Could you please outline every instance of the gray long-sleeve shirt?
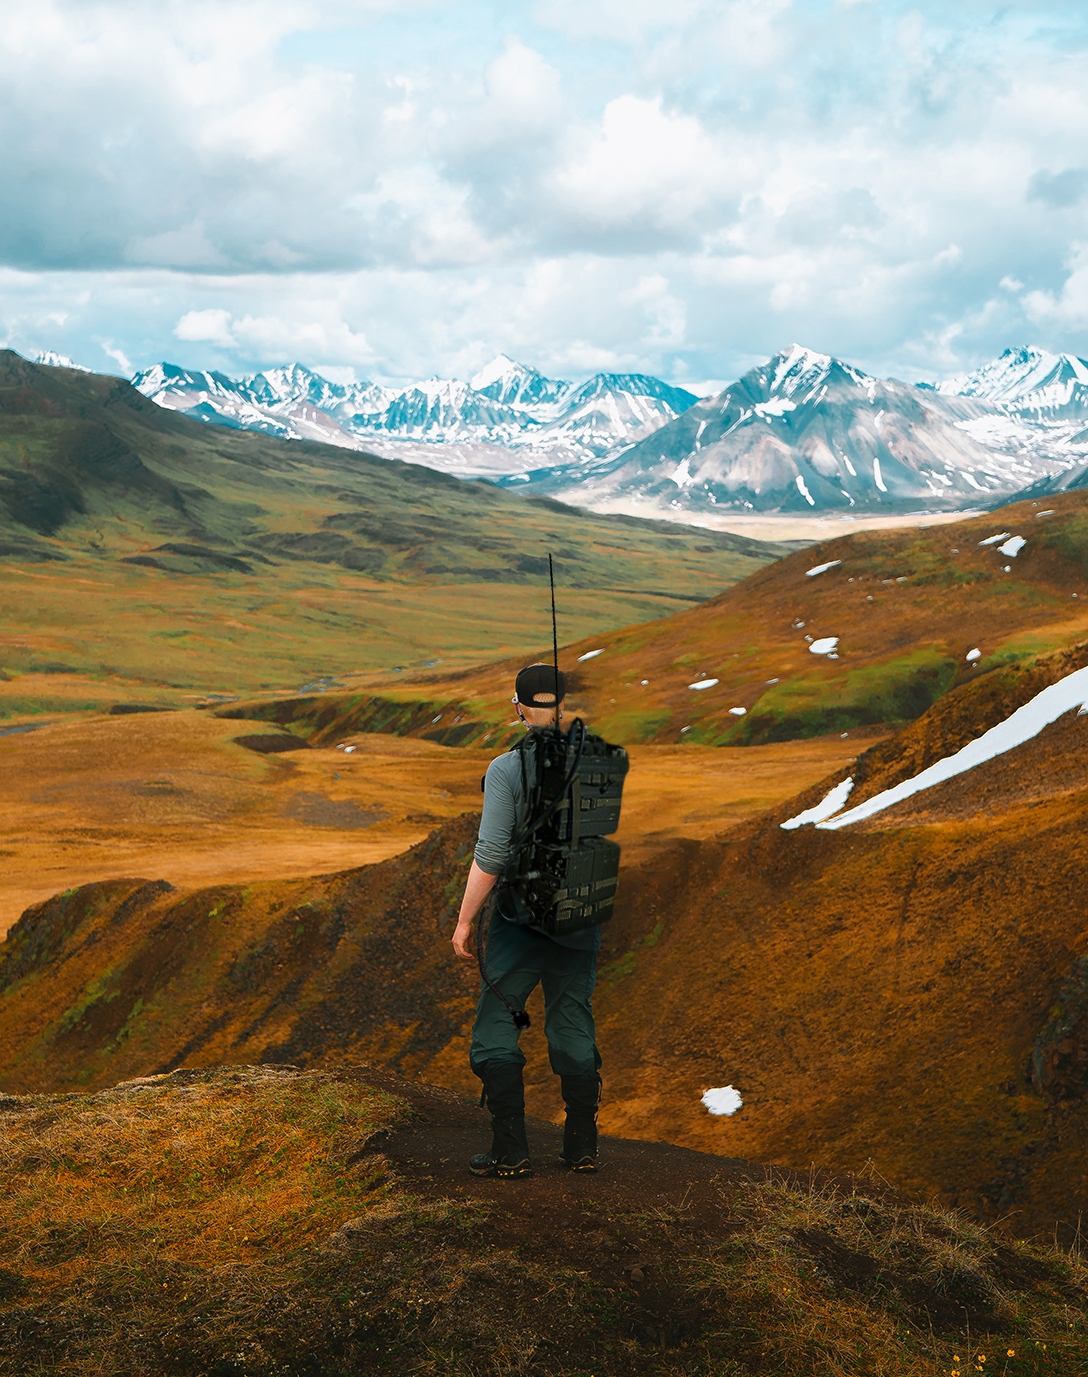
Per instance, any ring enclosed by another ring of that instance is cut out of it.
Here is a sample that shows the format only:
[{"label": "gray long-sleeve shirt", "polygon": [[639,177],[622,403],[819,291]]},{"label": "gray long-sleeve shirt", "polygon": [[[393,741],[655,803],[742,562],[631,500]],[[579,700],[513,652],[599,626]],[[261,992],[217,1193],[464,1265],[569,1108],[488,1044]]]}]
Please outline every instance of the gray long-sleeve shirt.
[{"label": "gray long-sleeve shirt", "polygon": [[486,771],[484,782],[484,801],[481,822],[474,857],[479,868],[489,875],[500,875],[508,859],[514,834],[524,825],[527,808],[527,799],[523,781],[521,755],[524,750],[526,772],[535,770],[535,743],[528,743],[519,751],[511,751],[493,760]]}]

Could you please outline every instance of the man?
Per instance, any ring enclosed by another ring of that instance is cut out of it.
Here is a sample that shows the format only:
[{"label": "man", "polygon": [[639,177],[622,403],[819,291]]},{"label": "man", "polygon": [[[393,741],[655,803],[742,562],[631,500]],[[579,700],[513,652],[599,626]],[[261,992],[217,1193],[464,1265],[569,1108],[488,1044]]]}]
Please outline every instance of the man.
[{"label": "man", "polygon": [[[539,982],[545,997],[545,1031],[552,1071],[559,1075],[566,1112],[561,1162],[576,1173],[597,1171],[597,1115],[601,1058],[596,1044],[592,1002],[601,930],[597,925],[562,936],[508,921],[493,909],[485,944],[486,968],[498,995],[482,981],[470,1049],[470,1067],[481,1080],[492,1121],[492,1148],[471,1158],[469,1165],[473,1174],[505,1178],[530,1175],[532,1170],[525,1130],[523,1075],[525,1059],[509,1006],[520,1009]],[[483,813],[473,862],[452,941],[455,954],[466,961],[475,961],[472,939],[473,927],[510,855],[513,839],[525,823],[528,807],[519,753],[525,752],[526,778],[535,778],[535,752],[543,732],[554,731],[564,716],[565,676],[551,666],[539,663],[523,668],[516,677],[514,703],[530,737],[517,748],[492,761],[485,775]]]}]

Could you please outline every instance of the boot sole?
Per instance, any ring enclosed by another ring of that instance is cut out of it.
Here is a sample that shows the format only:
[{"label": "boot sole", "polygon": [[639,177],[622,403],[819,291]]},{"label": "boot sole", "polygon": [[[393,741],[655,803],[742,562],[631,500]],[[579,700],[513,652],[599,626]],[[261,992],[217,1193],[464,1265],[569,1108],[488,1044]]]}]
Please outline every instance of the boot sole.
[{"label": "boot sole", "polygon": [[479,1177],[505,1179],[514,1179],[533,1175],[533,1170],[528,1160],[512,1165],[493,1163],[483,1168],[469,1167],[470,1172],[474,1175]]},{"label": "boot sole", "polygon": [[584,1158],[573,1163],[561,1158],[561,1164],[569,1170],[576,1173],[585,1174],[596,1173],[599,1169],[599,1164],[595,1158]]}]

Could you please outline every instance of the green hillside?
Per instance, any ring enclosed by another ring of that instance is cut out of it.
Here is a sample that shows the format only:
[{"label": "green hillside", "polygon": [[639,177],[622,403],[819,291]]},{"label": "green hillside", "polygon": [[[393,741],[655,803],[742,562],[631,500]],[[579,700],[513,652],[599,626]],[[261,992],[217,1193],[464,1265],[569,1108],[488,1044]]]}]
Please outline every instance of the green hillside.
[{"label": "green hillside", "polygon": [[[931,528],[860,532],[834,537],[771,564],[713,598],[653,622],[587,636],[566,646],[570,706],[611,740],[628,745],[640,743],[745,746],[832,734],[840,738],[913,722],[950,689],[1088,640],[1088,493],[1080,491],[1007,505],[998,511]],[[341,740],[350,732],[384,731],[462,745],[507,744],[518,734],[508,712],[509,682],[518,665],[512,659],[480,666],[468,674],[437,666],[405,682],[399,675],[358,685],[356,692],[294,695],[231,707],[231,714],[291,724],[323,741]]]},{"label": "green hillside", "polygon": [[[238,692],[293,685],[315,676],[384,670],[439,659],[449,668],[532,649],[547,641],[547,552],[555,554],[564,640],[658,617],[707,598],[785,552],[783,548],[730,535],[619,516],[606,517],[355,451],[204,425],[157,407],[120,379],[31,364],[10,351],[0,351],[0,573],[5,589],[0,668],[8,676],[64,673],[174,688]],[[39,706],[49,695],[37,683],[21,686]],[[20,693],[5,690],[9,714]]]}]

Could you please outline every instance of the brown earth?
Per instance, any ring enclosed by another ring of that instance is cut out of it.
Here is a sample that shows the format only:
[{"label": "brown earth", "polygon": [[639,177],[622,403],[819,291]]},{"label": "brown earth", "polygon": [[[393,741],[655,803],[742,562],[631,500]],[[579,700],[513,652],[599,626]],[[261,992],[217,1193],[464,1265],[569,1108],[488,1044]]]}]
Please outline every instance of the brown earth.
[{"label": "brown earth", "polygon": [[[860,1170],[868,1162],[900,1188],[996,1219],[1021,1232],[1070,1229],[1088,1199],[1087,1020],[1077,1021],[1074,993],[1058,997],[1088,945],[1083,899],[1085,785],[1078,772],[1059,769],[1084,724],[1074,714],[1032,746],[1030,797],[996,787],[985,769],[959,782],[956,807],[904,822],[888,814],[858,829],[781,831],[780,822],[842,775],[846,761],[803,795],[712,836],[660,839],[629,852],[617,915],[606,930],[596,1005],[607,1079],[601,1122],[607,1131],[803,1169]],[[470,814],[443,825],[405,855],[331,876],[185,891],[128,879],[87,886],[28,910],[3,946],[0,1045],[8,1048],[1,1083],[13,1089],[105,1085],[123,1075],[232,1061],[289,1061],[308,1066],[361,1059],[470,1092],[464,1051],[477,980],[450,962],[448,942],[474,836],[475,818]],[[528,1094],[532,1112],[555,1119],[560,1109],[544,1051],[539,1007],[530,1002]],[[948,737],[967,731],[984,696],[983,683],[965,686],[933,709]],[[888,777],[927,735],[924,722],[868,752]],[[703,1090],[730,1083],[740,1089],[746,1105],[734,1118],[711,1118],[699,1103]],[[1050,677],[1067,662],[1060,655],[1013,675]],[[253,759],[262,764],[318,756],[313,752]]]},{"label": "brown earth", "polygon": [[604,1137],[600,1173],[573,1177],[557,1168],[558,1129],[545,1121],[527,1121],[535,1175],[512,1182],[472,1178],[463,1163],[486,1137],[486,1116],[464,1097],[369,1068],[242,1064],[144,1077],[96,1092],[0,1099],[0,1374],[47,1372],[66,1377],[168,1372],[173,1377],[320,1373],[328,1377],[404,1372],[437,1377],[588,1377],[747,1377],[850,1377],[863,1371],[917,1377],[994,1362],[995,1370],[1060,1376],[1083,1372],[1088,1273],[1081,1260],[1056,1248],[1012,1241],[952,1213],[900,1200],[880,1181],[781,1171],[660,1143]]}]

